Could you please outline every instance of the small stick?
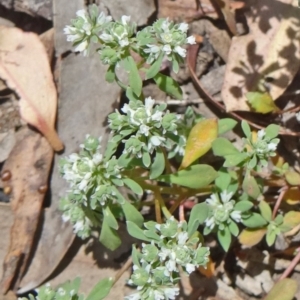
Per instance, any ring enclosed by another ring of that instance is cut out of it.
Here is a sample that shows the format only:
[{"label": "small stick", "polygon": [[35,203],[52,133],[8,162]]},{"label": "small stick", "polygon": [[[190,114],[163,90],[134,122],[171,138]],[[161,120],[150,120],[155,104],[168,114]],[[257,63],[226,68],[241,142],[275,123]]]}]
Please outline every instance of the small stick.
[{"label": "small stick", "polygon": [[275,219],[277,212],[280,206],[284,196],[286,193],[288,189],[288,186],[286,186],[282,188],[280,194],[277,199],[274,207],[272,215],[272,219]]}]

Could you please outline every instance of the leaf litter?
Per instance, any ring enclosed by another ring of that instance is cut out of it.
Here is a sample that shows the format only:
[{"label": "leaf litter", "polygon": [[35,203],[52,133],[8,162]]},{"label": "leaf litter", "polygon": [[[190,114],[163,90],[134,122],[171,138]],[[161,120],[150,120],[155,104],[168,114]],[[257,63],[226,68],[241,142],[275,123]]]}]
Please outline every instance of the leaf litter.
[{"label": "leaf litter", "polygon": [[[0,47],[0,76],[6,83],[18,95],[21,115],[26,122],[37,128],[39,133],[24,126],[15,133],[16,143],[2,169],[2,175],[7,169],[12,175],[10,179],[2,182],[2,187],[11,191],[11,207],[16,219],[11,232],[9,250],[4,261],[4,278],[1,285],[6,290],[10,287],[16,291],[21,286],[21,293],[37,287],[54,270],[45,259],[45,253],[51,246],[57,258],[55,262],[52,256],[50,264],[57,265],[72,243],[73,238],[69,227],[63,228],[67,232],[61,242],[60,248],[52,242],[44,240],[49,226],[55,225],[52,235],[62,230],[62,225],[59,220],[60,215],[52,216],[57,209],[57,199],[52,200],[50,209],[43,209],[44,196],[42,187],[48,186],[48,178],[54,150],[62,149],[62,140],[66,146],[67,153],[74,152],[85,133],[93,131],[91,123],[77,136],[76,131],[61,131],[70,121],[68,114],[59,112],[58,123],[60,140],[54,128],[56,118],[57,100],[56,89],[54,85],[49,60],[53,52],[53,43],[48,44],[46,53],[37,35],[25,33],[19,29],[0,27],[0,38],[4,43]],[[190,79],[185,76],[182,85],[187,90],[182,103],[188,106],[190,102],[207,117],[216,118],[226,111],[233,112],[240,120],[245,117],[239,111],[254,111],[253,107],[248,103],[249,93],[264,93],[269,102],[277,99],[276,104],[267,106],[262,97],[255,100],[256,111],[261,110],[260,101],[263,109],[278,112],[277,105],[299,70],[299,11],[296,0],[268,0],[252,1],[251,5],[242,1],[158,1],[158,16],[172,19],[193,21],[193,34],[201,36],[198,40],[202,43],[199,54],[205,52],[213,54],[211,60],[197,78],[196,85],[200,83],[206,88],[206,84],[214,85],[214,78],[211,74],[217,74],[219,82],[223,81],[223,87],[215,90],[212,99],[218,110],[211,108],[205,103],[207,95],[200,90],[200,97],[192,86],[187,84]],[[212,257],[213,265],[207,277],[211,277],[213,273],[218,276],[217,286],[210,287],[214,280],[197,274],[196,281],[207,287],[205,291],[201,291],[201,287],[184,283],[190,299],[213,299],[211,293],[215,293],[221,299],[255,299],[251,296],[263,297],[265,291],[261,287],[263,282],[274,282],[274,274],[257,269],[259,264],[264,263],[264,270],[272,266],[262,258],[257,260],[249,259],[256,269],[249,271],[249,267],[241,263],[244,253],[238,248],[237,259],[242,272],[248,272],[244,277],[238,274],[235,289],[228,286],[233,280],[227,276],[228,270],[220,261],[224,258],[217,255]],[[256,232],[255,237],[245,231],[240,238],[241,243],[251,245],[258,243],[264,232]],[[76,271],[71,264],[61,274],[57,274],[53,282],[59,283],[72,277]],[[295,290],[294,281],[287,280],[270,291],[282,297],[280,293],[285,293],[285,288]],[[68,57],[61,60],[66,72],[74,72],[78,57]],[[239,36],[238,14],[245,14],[249,33]],[[52,185],[59,180],[54,174],[50,184],[53,193],[58,199],[63,193],[66,187]],[[257,122],[255,114],[248,114],[246,118],[259,128],[270,123],[271,116]],[[284,195],[284,200],[298,203],[297,196],[299,192],[297,188],[292,188]],[[45,222],[39,237],[38,250],[32,252],[35,234],[41,230],[39,221]],[[91,269],[95,258],[84,255],[80,249],[79,261],[87,259]],[[34,167],[39,155],[45,159],[44,168],[40,170]],[[39,279],[41,272],[33,271],[41,264],[47,268],[46,275]],[[74,1],[70,10],[81,9],[84,5],[83,1]],[[118,91],[113,94],[110,104],[103,116],[112,110]],[[61,89],[60,99],[68,98],[67,93],[73,94],[71,90]],[[60,17],[59,24],[68,24],[69,18]],[[168,96],[164,95],[163,102],[174,103]],[[226,71],[215,73],[216,68],[223,69],[226,62]],[[204,25],[198,31],[196,23],[201,21]],[[239,136],[235,134],[230,137],[240,143]],[[88,98],[89,88],[80,93]],[[32,150],[37,143],[41,145],[34,154]],[[82,116],[74,113],[73,117],[77,120],[81,120]],[[17,273],[17,262],[24,259]],[[80,63],[83,69],[87,61],[81,59]],[[111,295],[110,299],[118,298],[121,294]],[[213,19],[223,23],[215,26]],[[84,121],[92,117],[83,114]],[[230,263],[229,257],[225,257],[224,262]],[[64,109],[70,111],[70,102]],[[204,78],[210,78],[208,83],[204,83]],[[37,64],[34,60],[38,58],[42,59]],[[21,280],[27,270],[31,271]],[[50,30],[48,40],[54,32]],[[17,164],[23,171],[17,171]],[[94,275],[98,281],[96,268]],[[32,81],[36,76],[39,81]],[[74,122],[69,126],[74,129]],[[147,4],[153,7],[150,0]],[[81,81],[79,74],[76,80]],[[87,283],[86,290],[91,287]],[[112,6],[111,11],[117,10]],[[8,154],[3,156],[5,161]],[[256,273],[262,274],[260,278]]]}]

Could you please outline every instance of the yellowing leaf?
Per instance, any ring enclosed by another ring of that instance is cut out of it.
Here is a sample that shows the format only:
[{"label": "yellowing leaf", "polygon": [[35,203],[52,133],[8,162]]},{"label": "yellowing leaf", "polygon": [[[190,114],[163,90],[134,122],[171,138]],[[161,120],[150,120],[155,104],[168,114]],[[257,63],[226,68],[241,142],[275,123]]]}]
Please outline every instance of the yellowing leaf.
[{"label": "yellowing leaf", "polygon": [[285,173],[285,178],[287,182],[291,185],[298,186],[300,185],[300,174],[294,171],[290,170]]},{"label": "yellowing leaf", "polygon": [[284,215],[283,224],[292,228],[300,224],[300,212],[296,211],[289,211]]},{"label": "yellowing leaf", "polygon": [[198,270],[201,274],[208,278],[210,278],[214,276],[215,272],[215,262],[214,264],[211,258],[212,257],[209,257],[209,260],[206,266],[206,268],[205,268],[202,266],[199,267]]},{"label": "yellowing leaf", "polygon": [[264,299],[265,300],[292,300],[294,297],[297,291],[298,286],[297,281],[293,280],[295,279],[286,278],[282,280],[281,280],[275,284],[271,290],[268,294]]},{"label": "yellowing leaf", "polygon": [[183,160],[179,169],[183,169],[187,167],[210,150],[212,143],[216,138],[218,134],[218,124],[217,119],[206,119],[198,122],[192,129],[187,140],[187,143]]},{"label": "yellowing leaf", "polygon": [[280,110],[275,104],[269,93],[251,92],[246,93],[246,97],[248,100],[251,106],[254,110],[256,112],[262,113],[264,114],[272,112],[276,112]]},{"label": "yellowing leaf", "polygon": [[243,245],[250,247],[251,247],[257,244],[261,241],[265,234],[267,230],[264,228],[260,228],[262,229],[257,229],[253,230],[249,229],[244,229],[239,236],[239,242]]},{"label": "yellowing leaf", "polygon": [[55,151],[59,151],[63,149],[63,145],[58,136],[54,128],[57,109],[57,95],[48,59],[47,53],[37,34],[23,31],[15,27],[9,28],[2,26],[0,28],[0,76],[11,89],[15,90],[19,97],[20,112],[21,116],[26,122],[39,130],[47,139]]},{"label": "yellowing leaf", "polygon": [[300,201],[300,191],[298,187],[292,187],[288,189],[288,190],[285,194],[283,198],[287,203],[291,205],[295,205],[299,203]]}]

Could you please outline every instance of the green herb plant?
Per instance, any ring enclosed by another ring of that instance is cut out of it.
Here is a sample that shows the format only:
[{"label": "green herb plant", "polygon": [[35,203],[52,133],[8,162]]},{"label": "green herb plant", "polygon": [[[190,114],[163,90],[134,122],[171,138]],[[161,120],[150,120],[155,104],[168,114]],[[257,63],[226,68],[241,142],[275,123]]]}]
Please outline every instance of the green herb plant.
[{"label": "green herb plant", "polygon": [[[241,243],[249,246],[253,246],[253,236],[256,244],[266,235],[267,246],[272,246],[278,236],[292,229],[295,225],[295,218],[300,221],[299,212],[279,210],[278,201],[266,199],[265,194],[272,181],[280,192],[280,202],[286,193],[300,183],[300,176],[276,156],[279,126],[271,125],[254,133],[244,120],[241,125],[244,135],[242,147],[238,148],[223,135],[238,124],[232,119],[206,119],[189,107],[183,116],[168,112],[166,104],[156,105],[152,97],[144,98],[142,90],[144,80],[152,79],[165,93],[182,100],[182,90],[175,80],[160,72],[163,61],[168,61],[174,72],[178,72],[180,64],[186,55],[186,45],[195,43],[194,36],[187,36],[188,27],[186,23],[176,24],[166,19],[161,19],[139,31],[127,15],[114,22],[111,17],[99,12],[97,5],[92,5],[87,11],[80,10],[70,26],[64,27],[67,40],[73,43],[76,51],[89,54],[92,43],[96,45],[100,60],[107,66],[106,81],[117,83],[125,92],[129,102],[108,116],[111,137],[105,149],[101,150],[101,139],[87,135],[80,152],[61,159],[60,173],[69,184],[69,191],[60,204],[64,220],[72,223],[75,233],[84,240],[97,230],[101,244],[113,251],[122,244],[118,234],[119,220],[126,220],[128,233],[141,242],[132,247],[132,274],[126,283],[136,288],[134,293],[125,298],[129,300],[152,300],[175,299],[179,292],[178,282],[183,271],[187,276],[200,267],[206,267],[209,260],[210,250],[205,245],[205,235],[214,234],[225,251],[229,250],[233,240],[238,236]],[[107,296],[117,279],[108,278],[99,282],[86,297],[78,294],[80,279],[65,283],[57,289],[46,286],[39,288],[37,299],[42,300],[100,300]],[[223,162],[217,170],[212,166],[198,162],[205,160],[205,155],[209,150]],[[193,207],[188,214],[180,214],[179,221],[175,218],[177,207],[184,208],[184,201],[194,199]],[[156,219],[145,221],[140,211],[143,205],[153,206]],[[136,197],[129,197],[120,191],[119,187],[127,187]],[[147,202],[140,200],[145,191],[152,196],[153,201]],[[127,79],[120,80],[118,75],[121,69],[126,71]],[[122,155],[116,156],[117,149],[123,149]]]}]

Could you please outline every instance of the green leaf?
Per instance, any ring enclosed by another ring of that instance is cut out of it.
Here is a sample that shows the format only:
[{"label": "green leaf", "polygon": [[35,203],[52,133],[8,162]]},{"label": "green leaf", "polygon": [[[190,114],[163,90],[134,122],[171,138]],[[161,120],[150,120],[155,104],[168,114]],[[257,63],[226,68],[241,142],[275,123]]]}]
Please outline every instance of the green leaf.
[{"label": "green leaf", "polygon": [[218,171],[218,176],[215,181],[215,185],[222,191],[227,189],[231,182],[231,176],[226,171],[226,169],[222,169]]},{"label": "green leaf", "polygon": [[237,236],[238,236],[239,232],[239,229],[237,225],[234,221],[231,220],[228,227],[229,227],[229,229],[232,235]]},{"label": "green leaf", "polygon": [[245,176],[243,182],[242,186],[245,193],[246,193],[251,197],[256,200],[261,193],[260,189],[254,177],[248,172]]},{"label": "green leaf", "polygon": [[248,156],[246,153],[235,153],[237,154],[226,155],[225,158],[224,167],[231,167],[236,166],[247,160]]},{"label": "green leaf", "polygon": [[144,220],[143,216],[141,214],[133,205],[126,201],[122,206],[122,207],[126,220],[135,223],[137,226],[142,227]]},{"label": "green leaf", "polygon": [[121,241],[116,231],[109,226],[104,215],[104,219],[102,225],[100,237],[100,241],[104,246],[112,251],[113,251],[118,248],[121,244]]},{"label": "green leaf", "polygon": [[292,170],[288,170],[290,171],[285,172],[285,178],[287,182],[291,185],[295,186],[299,186],[300,184],[300,174]]},{"label": "green leaf", "polygon": [[160,73],[159,73],[153,78],[160,89],[176,99],[182,100],[182,91],[178,83],[172,78],[167,76]]},{"label": "green leaf", "polygon": [[260,201],[259,205],[259,209],[263,218],[269,222],[272,220],[272,211],[270,207],[267,202],[266,202],[262,200],[263,201]]},{"label": "green leaf", "polygon": [[178,172],[174,174],[170,174],[161,176],[157,179],[159,181],[176,184],[194,189],[201,188],[208,186],[212,182],[214,181],[217,176],[217,173],[211,166],[203,164],[199,165],[194,165]]},{"label": "green leaf", "polygon": [[224,251],[228,251],[229,248],[231,243],[231,233],[228,227],[225,227],[224,230],[221,231],[220,229],[217,233],[217,235],[218,239],[221,245],[224,250]]},{"label": "green leaf", "polygon": [[244,201],[240,201],[235,204],[234,209],[235,210],[243,212],[249,211],[253,206],[253,203],[250,201],[242,200]]},{"label": "green leaf", "polygon": [[143,230],[134,223],[130,221],[128,221],[126,222],[127,226],[127,230],[130,235],[135,238],[146,241],[151,242],[151,239],[147,238],[144,233]]},{"label": "green leaf", "polygon": [[144,165],[144,166],[148,168],[150,166],[151,162],[151,158],[149,153],[147,152],[143,152],[142,160]]},{"label": "green leaf", "polygon": [[125,66],[126,69],[129,73],[129,84],[134,94],[139,97],[141,95],[142,87],[142,80],[139,74],[139,73],[138,69],[134,60],[131,56],[126,56],[128,57],[124,58]]},{"label": "green leaf", "polygon": [[238,122],[233,119],[229,118],[225,118],[223,119],[219,119],[218,122],[218,134],[220,135],[225,133],[231,130],[235,127],[237,123]]},{"label": "green leaf", "polygon": [[129,165],[132,160],[132,156],[131,158],[130,154],[124,153],[126,154],[122,154],[118,159],[118,165],[121,167],[125,167],[125,168]]},{"label": "green leaf", "polygon": [[242,218],[242,222],[246,227],[251,228],[259,228],[264,226],[267,225],[268,222],[259,214],[257,213],[252,213],[249,217],[245,218]]},{"label": "green leaf", "polygon": [[248,163],[248,169],[254,169],[257,164],[257,156],[255,155],[254,154],[252,158]]},{"label": "green leaf", "polygon": [[124,178],[126,179],[123,179],[124,184],[132,190],[135,194],[139,195],[143,195],[143,190],[141,186],[136,182],[133,180],[129,178]]},{"label": "green leaf", "polygon": [[86,300],[101,300],[105,298],[109,293],[112,287],[114,282],[113,278],[105,278],[101,280],[94,286],[94,287],[87,297]]},{"label": "green leaf", "polygon": [[103,209],[104,213],[104,222],[106,222],[108,226],[116,230],[119,228],[118,223],[111,211],[109,207],[110,206],[106,206],[104,210]]},{"label": "green leaf", "polygon": [[159,56],[147,71],[146,74],[146,79],[150,79],[157,75],[160,70],[162,63],[163,58],[164,56],[164,52],[161,52],[161,54]]},{"label": "green leaf", "polygon": [[133,264],[139,266],[140,268],[140,264],[139,260],[140,254],[137,250],[134,244],[132,247],[132,253],[131,255]]},{"label": "green leaf", "polygon": [[115,74],[115,65],[111,65],[107,70],[105,77],[105,79],[107,82],[112,83],[114,82],[116,77]]},{"label": "green leaf", "polygon": [[152,164],[150,168],[150,179],[154,179],[160,176],[163,172],[165,168],[165,159],[163,151],[159,148],[156,151],[156,155]]},{"label": "green leaf", "polygon": [[275,124],[271,124],[265,129],[266,137],[269,137],[267,138],[272,139],[278,136],[279,131],[280,127],[280,126]]},{"label": "green leaf", "polygon": [[140,96],[138,96],[133,92],[133,91],[132,87],[127,87],[126,92],[126,96],[129,100],[133,101],[142,100],[141,94]]},{"label": "green leaf", "polygon": [[205,203],[199,203],[194,206],[191,211],[188,224],[188,236],[191,237],[195,232],[201,223],[202,225],[207,218],[209,213],[209,209],[207,204]]},{"label": "green leaf", "polygon": [[270,230],[272,231],[268,231],[266,235],[266,240],[267,244],[269,247],[273,245],[275,242],[277,234],[276,233],[274,230]]},{"label": "green leaf", "polygon": [[249,124],[245,121],[243,120],[241,124],[242,129],[245,135],[248,139],[251,139],[251,130]]},{"label": "green leaf", "polygon": [[267,113],[280,111],[280,109],[275,105],[274,101],[270,95],[269,93],[265,92],[266,93],[256,92],[248,92],[247,94],[246,92],[246,97],[251,106],[254,110],[256,112],[262,113],[265,114]]},{"label": "green leaf", "polygon": [[180,169],[183,169],[187,167],[210,150],[213,141],[217,138],[218,132],[218,128],[217,119],[204,119],[197,122],[191,130],[187,140],[184,157],[181,164]]},{"label": "green leaf", "polygon": [[268,294],[264,299],[265,300],[292,300],[294,297],[296,293],[298,288],[298,284],[296,280],[288,278],[286,278],[281,280],[276,283]]},{"label": "green leaf", "polygon": [[223,157],[229,155],[233,155],[240,154],[239,150],[235,148],[229,140],[225,138],[221,137],[220,138],[216,138],[212,143],[212,148],[214,155]]}]

